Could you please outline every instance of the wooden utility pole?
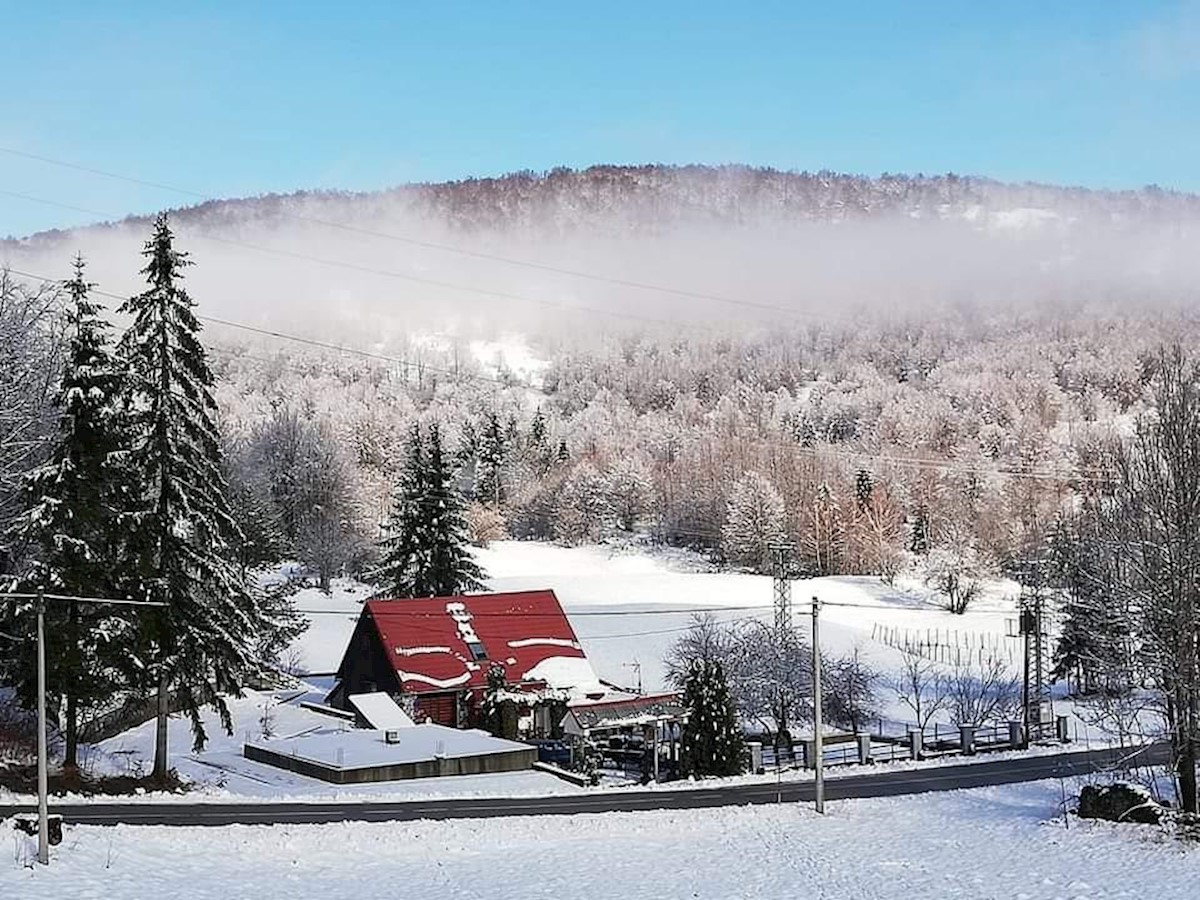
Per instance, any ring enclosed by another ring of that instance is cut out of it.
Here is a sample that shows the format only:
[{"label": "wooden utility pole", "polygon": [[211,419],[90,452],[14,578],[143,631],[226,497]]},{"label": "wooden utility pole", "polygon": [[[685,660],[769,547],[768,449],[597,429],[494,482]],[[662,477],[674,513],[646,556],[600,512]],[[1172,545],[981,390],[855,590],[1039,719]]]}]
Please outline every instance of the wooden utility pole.
[{"label": "wooden utility pole", "polygon": [[814,722],[814,738],[815,808],[818,813],[824,813],[824,791],[822,717],[823,696],[821,682],[821,661],[819,624],[820,600],[815,595],[812,599],[812,669]]}]

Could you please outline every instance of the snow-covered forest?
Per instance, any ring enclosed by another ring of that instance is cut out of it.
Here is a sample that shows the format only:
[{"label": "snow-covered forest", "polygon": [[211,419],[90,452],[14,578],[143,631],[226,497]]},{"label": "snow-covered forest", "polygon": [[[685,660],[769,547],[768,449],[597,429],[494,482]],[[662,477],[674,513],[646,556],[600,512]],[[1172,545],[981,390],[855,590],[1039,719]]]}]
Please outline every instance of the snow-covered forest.
[{"label": "snow-covered forest", "polygon": [[[197,250],[188,283],[203,318],[204,365],[212,368],[213,429],[190,440],[222,468],[241,572],[296,559],[319,581],[376,571],[410,433],[434,431],[456,473],[426,499],[462,501],[465,528],[476,544],[506,538],[580,544],[621,536],[702,550],[720,564],[767,572],[777,542],[794,545],[800,570],[815,575],[870,574],[887,578],[916,567],[961,610],[989,577],[1022,576],[1077,540],[1077,514],[1129,499],[1138,474],[1127,447],[1152,419],[1165,379],[1190,377],[1163,347],[1194,342],[1197,331],[1188,244],[1200,213],[1196,198],[1153,190],[1116,194],[942,177],[869,179],[753,170],[648,167],[561,171],[362,195],[300,195],[206,204],[176,213],[181,244]],[[128,297],[131,234],[145,238],[146,223],[132,220],[73,234],[54,233],[7,243],[0,330],[10,364],[0,374],[0,455],[6,535],[19,534],[26,475],[50,460],[57,423],[51,409],[71,330],[65,294],[35,276],[61,270],[82,247],[97,299]],[[421,300],[379,287],[386,276],[420,286]],[[8,538],[5,566],[23,572],[23,546]],[[400,222],[429,229],[387,243]],[[530,299],[544,306],[537,316],[511,311]],[[278,258],[260,268],[263,247]]]}]

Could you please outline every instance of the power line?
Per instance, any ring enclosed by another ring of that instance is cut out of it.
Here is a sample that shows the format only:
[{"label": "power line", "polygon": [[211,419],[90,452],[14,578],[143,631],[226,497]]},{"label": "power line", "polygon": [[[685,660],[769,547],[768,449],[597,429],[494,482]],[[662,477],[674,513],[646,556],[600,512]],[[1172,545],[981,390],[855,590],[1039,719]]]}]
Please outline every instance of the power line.
[{"label": "power line", "polygon": [[[357,234],[391,240],[418,247],[607,284],[766,311],[779,312],[798,317],[814,317],[810,314],[782,306],[635,280],[601,275],[593,273],[400,235],[281,210],[279,216]],[[195,191],[140,179],[0,146],[0,152],[52,165],[153,188],[216,203],[222,202]],[[73,207],[77,211],[113,218],[103,213]],[[53,204],[27,195],[20,195],[24,199]]]},{"label": "power line", "polygon": [[[692,607],[673,609],[633,610],[623,608],[609,611],[589,610],[571,612],[568,617],[605,617],[694,614],[723,612],[764,611],[771,609],[771,604],[755,605]],[[445,612],[422,612],[397,609],[378,610],[373,608],[371,614],[388,618],[444,619]],[[296,612],[306,615],[359,615],[365,608],[365,604],[357,610],[311,609],[296,608]],[[496,612],[471,612],[474,618],[508,618],[520,611]],[[372,602],[404,606],[410,598],[396,598]],[[528,613],[528,618],[555,617],[557,613]],[[428,598],[411,598],[415,602]],[[468,601],[471,595],[465,595]]]},{"label": "power line", "polygon": [[[196,232],[190,236],[202,240],[250,249],[258,252],[302,260],[322,265],[346,269],[383,277],[393,278],[436,287],[561,309],[568,311],[626,319],[660,325],[677,326],[679,322],[636,314],[583,306],[530,297],[512,292],[492,290],[341,261],[321,258],[292,251],[218,237],[213,235]],[[65,204],[1,189],[0,194],[98,216],[105,217],[106,213],[69,204]]]},{"label": "power line", "polygon": [[[1064,482],[1080,481],[1096,484],[1112,484],[1112,477],[1090,474],[1086,470],[1077,472],[1044,470],[1023,466],[1003,466],[985,468],[960,461],[942,460],[821,447],[808,447],[775,440],[767,442],[794,453],[816,457],[831,456],[859,462],[870,461],[910,467],[919,470],[947,472],[952,474],[985,476],[990,474],[1037,481]],[[513,385],[504,379],[475,373],[460,373],[391,355],[331,343],[206,315],[196,315],[203,321],[259,335],[423,370],[462,380],[484,382],[508,388]],[[64,281],[9,267],[8,271],[23,277],[50,282]],[[94,288],[91,293],[124,302],[128,297]]]},{"label": "power line", "polygon": [[[345,346],[310,338],[285,333],[211,316],[196,314],[196,319],[225,327],[333,351],[424,370],[464,380],[480,381],[507,387],[512,386],[510,381],[478,373],[461,373],[392,355]],[[14,268],[8,267],[8,271],[20,276],[52,283],[61,283],[65,279],[58,279]],[[92,287],[90,293],[124,303],[130,297]]]},{"label": "power line", "polygon": [[138,607],[166,607],[166,603],[154,601],[139,601],[126,598],[117,599],[47,593],[0,592],[0,601],[6,600],[35,600],[39,599],[113,605],[122,605]]},{"label": "power line", "polygon": [[[566,611],[568,618],[698,614],[730,612],[767,612],[774,608],[773,604],[665,608],[646,610],[627,609]],[[821,605],[825,607],[878,610],[907,614],[912,613],[932,613],[949,615],[948,610],[932,605],[898,607],[894,605],[822,600]],[[372,610],[372,614],[387,618],[440,619],[446,614],[440,612],[423,612],[389,608],[383,611]],[[357,609],[338,609],[318,608],[310,609],[296,608],[295,612],[305,615],[359,616],[365,608],[365,604]],[[1011,611],[980,609],[966,609],[961,615],[1001,615]],[[490,618],[509,618],[515,612],[472,612],[473,617]],[[371,602],[391,604],[402,606],[411,598],[395,598]],[[532,618],[554,616],[550,613],[541,614],[533,613]],[[811,610],[808,606],[795,611],[803,614]],[[415,602],[429,598],[412,598]],[[811,579],[797,579],[803,581],[814,581]]]},{"label": "power line", "polygon": [[[255,251],[378,276],[392,278],[429,286],[538,305],[568,311],[675,327],[681,324],[677,321],[648,316],[531,297],[513,292],[488,289],[337,260],[327,259],[287,250],[195,232],[191,237],[201,240],[250,249]],[[26,194],[0,189],[0,194],[97,216],[106,217],[106,213],[77,206],[43,199]]]}]

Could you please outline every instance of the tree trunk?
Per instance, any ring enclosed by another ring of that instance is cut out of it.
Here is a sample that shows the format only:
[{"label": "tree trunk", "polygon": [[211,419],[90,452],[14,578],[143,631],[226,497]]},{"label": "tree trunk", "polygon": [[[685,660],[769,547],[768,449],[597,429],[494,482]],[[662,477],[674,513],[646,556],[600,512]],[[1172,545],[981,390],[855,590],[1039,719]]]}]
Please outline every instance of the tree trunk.
[{"label": "tree trunk", "polygon": [[1183,811],[1194,813],[1200,812],[1198,808],[1197,783],[1196,767],[1197,763],[1195,743],[1185,737],[1177,751],[1176,760],[1176,767],[1180,790],[1180,807]]},{"label": "tree trunk", "polygon": [[160,669],[157,690],[157,710],[154,765],[151,779],[160,784],[165,784],[169,770],[168,759],[168,736],[169,702],[168,680],[166,671],[164,667]]}]

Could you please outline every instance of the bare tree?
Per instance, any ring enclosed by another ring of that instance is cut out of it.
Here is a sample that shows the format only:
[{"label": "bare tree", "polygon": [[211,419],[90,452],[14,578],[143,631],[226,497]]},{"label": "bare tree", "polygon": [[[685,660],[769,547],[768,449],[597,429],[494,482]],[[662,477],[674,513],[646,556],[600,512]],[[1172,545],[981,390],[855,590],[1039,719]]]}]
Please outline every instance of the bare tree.
[{"label": "bare tree", "polygon": [[62,348],[56,313],[60,293],[57,285],[28,286],[14,279],[6,269],[0,269],[0,382],[0,534],[8,526],[19,507],[18,491],[22,476],[39,462],[53,418],[51,398],[61,366],[59,361]]},{"label": "bare tree", "polygon": [[952,721],[956,724],[976,724],[1005,720],[1016,714],[1020,707],[1021,691],[1019,678],[1010,671],[1007,662],[1000,657],[979,654],[962,658],[952,666],[947,685],[949,708]]},{"label": "bare tree", "polygon": [[1182,809],[1197,812],[1197,746],[1200,742],[1200,366],[1188,359],[1178,345],[1161,353],[1153,363],[1155,382],[1155,414],[1140,421],[1135,438],[1117,457],[1117,482],[1111,499],[1100,507],[1101,526],[1108,565],[1103,568],[1108,589],[1128,619],[1130,684],[1136,681],[1136,669],[1143,668],[1158,696],[1170,735]]},{"label": "bare tree", "polygon": [[719,662],[723,669],[736,707],[743,720],[756,722],[769,732],[780,732],[791,722],[811,720],[811,652],[794,632],[781,638],[773,628],[756,619],[721,624],[710,613],[693,618],[692,627],[673,645],[665,660],[668,678],[677,686],[681,686],[693,662]]},{"label": "bare tree", "polygon": [[823,688],[823,712],[831,723],[850,729],[852,733],[858,734],[866,724],[879,715],[878,687],[881,675],[863,659],[860,648],[856,646],[845,656],[830,660],[825,666],[826,678]]},{"label": "bare tree", "polygon": [[667,680],[677,687],[681,687],[694,661],[707,662],[718,661],[724,663],[729,659],[731,640],[728,626],[720,623],[712,613],[692,615],[689,629],[671,646],[664,660]]},{"label": "bare tree", "polygon": [[939,666],[917,654],[905,654],[903,669],[893,680],[892,687],[901,703],[913,712],[918,727],[924,730],[937,715],[949,709],[951,701],[948,679]]}]

